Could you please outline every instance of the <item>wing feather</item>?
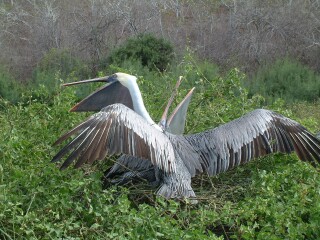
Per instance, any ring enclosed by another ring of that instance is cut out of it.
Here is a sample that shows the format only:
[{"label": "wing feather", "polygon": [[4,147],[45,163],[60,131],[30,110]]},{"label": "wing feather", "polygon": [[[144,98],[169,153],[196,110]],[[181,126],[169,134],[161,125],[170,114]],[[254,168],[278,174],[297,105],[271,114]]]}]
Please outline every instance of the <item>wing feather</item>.
[{"label": "wing feather", "polygon": [[73,135],[79,134],[64,147],[54,156],[52,161],[55,162],[65,157],[67,157],[61,168],[63,169],[69,166],[72,162],[76,160],[75,167],[79,167],[86,163],[91,163],[95,161],[104,159],[107,155],[111,155],[123,153],[129,155],[151,161],[151,163],[166,172],[176,172],[175,156],[173,147],[170,141],[166,135],[148,122],[143,118],[132,110],[121,104],[113,104],[102,109],[100,112],[93,115],[84,122],[67,133],[57,140],[55,144],[60,143]]},{"label": "wing feather", "polygon": [[278,152],[289,153],[295,151],[300,159],[304,161],[308,161],[312,164],[320,163],[320,141],[298,123],[279,114],[267,110],[257,109],[240,118],[223,125],[214,129],[200,133],[184,136],[200,156],[200,161],[203,171],[207,171],[210,175],[214,175],[236,166],[247,162],[254,158],[260,157],[273,152]]}]

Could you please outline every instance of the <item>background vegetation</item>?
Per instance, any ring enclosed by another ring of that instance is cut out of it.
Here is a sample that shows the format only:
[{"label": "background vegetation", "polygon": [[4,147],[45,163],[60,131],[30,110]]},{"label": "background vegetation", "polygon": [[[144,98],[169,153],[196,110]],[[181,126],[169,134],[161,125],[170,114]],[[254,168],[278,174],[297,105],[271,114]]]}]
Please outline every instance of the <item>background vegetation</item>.
[{"label": "background vegetation", "polygon": [[[2,239],[41,239],[45,238],[88,239],[219,239],[237,238],[243,239],[264,238],[277,239],[315,239],[320,237],[319,193],[320,185],[320,177],[317,170],[306,163],[300,162],[294,154],[289,156],[275,155],[263,158],[224,174],[211,178],[202,175],[194,180],[194,187],[200,203],[196,205],[171,201],[167,202],[160,198],[155,198],[153,191],[144,185],[102,190],[101,185],[102,172],[113,162],[108,161],[78,170],[70,169],[61,172],[56,165],[48,163],[58,149],[50,146],[60,134],[83,120],[86,114],[69,113],[68,109],[79,99],[77,88],[60,89],[59,83],[74,79],[74,72],[62,79],[59,70],[53,79],[49,68],[48,75],[54,83],[50,92],[45,85],[24,89],[18,103],[14,104],[6,99],[1,99],[0,130],[1,134],[0,151],[0,216],[0,235]],[[248,91],[240,84],[245,76],[236,69],[220,75],[217,65],[197,60],[188,53],[176,67],[164,72],[151,71],[137,62],[130,64],[126,62],[127,69],[110,65],[105,72],[125,71],[139,76],[139,81],[146,104],[154,119],[159,119],[170,91],[179,75],[185,75],[176,103],[183,98],[187,91],[194,85],[197,89],[192,101],[188,115],[186,132],[197,132],[231,120],[263,104],[263,97],[255,95],[248,99]],[[320,115],[319,109],[310,103],[299,103],[289,107],[279,100],[269,107],[299,121],[314,131],[320,128],[318,119]],[[299,117],[300,109],[304,109],[306,113]]]},{"label": "background vegetation", "polygon": [[65,1],[61,0],[2,0],[0,4],[0,44],[1,48],[0,63],[9,67],[11,72],[21,80],[25,81],[29,78],[40,59],[53,48],[58,49],[67,49],[71,55],[89,62],[88,66],[92,74],[96,75],[100,68],[101,61],[117,47],[122,44],[129,38],[135,37],[141,34],[151,33],[159,38],[168,39],[173,45],[177,56],[184,56],[186,45],[194,50],[198,57],[214,62],[225,68],[237,67],[247,73],[254,73],[258,67],[262,66],[266,63],[271,63],[280,58],[291,57],[319,72],[320,66],[320,35],[319,28],[320,4],[319,0],[306,1],[302,0],[205,0],[198,1],[190,0],[100,0]]},{"label": "background vegetation", "polygon": [[284,99],[288,102],[306,101],[310,102],[315,101],[320,97],[320,75],[316,73],[308,67],[295,60],[286,58],[284,59],[280,59],[271,64],[264,65],[263,67],[259,68],[254,77],[248,82],[248,86],[252,93],[260,93],[267,99],[269,103],[273,102],[275,99],[280,98]]},{"label": "background vegetation", "polygon": [[191,205],[186,202],[166,201],[153,195],[154,190],[142,184],[104,190],[101,186],[101,176],[114,159],[76,170],[71,168],[61,172],[56,165],[49,162],[59,148],[50,146],[61,134],[83,120],[89,113],[68,113],[69,109],[82,98],[97,88],[99,84],[60,88],[61,83],[80,80],[121,71],[136,75],[148,110],[155,121],[159,119],[179,75],[185,76],[175,103],[179,102],[192,87],[196,87],[188,113],[186,133],[198,132],[232,120],[255,108],[262,107],[274,110],[298,121],[315,133],[320,130],[319,98],[320,94],[319,57],[319,1],[247,1],[173,1],[169,0],[135,1],[81,1],[75,4],[65,1],[10,1],[0,2],[0,44],[3,50],[0,57],[0,239],[7,239],[320,239],[320,171],[298,160],[296,155],[271,155],[215,177],[200,176],[192,180],[200,204]]}]

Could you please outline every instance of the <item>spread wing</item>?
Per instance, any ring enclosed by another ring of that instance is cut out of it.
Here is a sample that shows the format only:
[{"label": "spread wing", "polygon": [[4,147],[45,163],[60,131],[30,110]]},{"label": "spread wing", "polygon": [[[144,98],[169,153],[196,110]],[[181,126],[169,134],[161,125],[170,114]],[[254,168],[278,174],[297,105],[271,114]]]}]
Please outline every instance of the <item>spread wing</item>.
[{"label": "spread wing", "polygon": [[200,162],[204,171],[208,172],[211,176],[227,170],[233,167],[247,162],[254,158],[260,157],[270,153],[277,152],[290,153],[295,151],[300,159],[304,161],[308,161],[315,166],[316,162],[320,163],[320,141],[298,123],[279,114],[266,110],[259,109],[249,113],[242,117],[214,129],[192,135],[185,136],[188,141],[200,156]]},{"label": "spread wing", "polygon": [[132,110],[121,104],[113,104],[104,108],[99,112],[93,115],[84,122],[59,138],[53,145],[57,145],[73,135],[77,136],[64,146],[53,158],[52,162],[58,161],[66,156],[68,156],[60,169],[66,168],[76,159],[75,167],[79,167],[85,163],[91,163],[95,161],[104,159],[107,155],[111,155],[123,153],[129,155],[151,161],[151,163],[166,172],[175,172],[176,168],[174,152],[171,142],[157,127],[153,126],[143,118]]}]

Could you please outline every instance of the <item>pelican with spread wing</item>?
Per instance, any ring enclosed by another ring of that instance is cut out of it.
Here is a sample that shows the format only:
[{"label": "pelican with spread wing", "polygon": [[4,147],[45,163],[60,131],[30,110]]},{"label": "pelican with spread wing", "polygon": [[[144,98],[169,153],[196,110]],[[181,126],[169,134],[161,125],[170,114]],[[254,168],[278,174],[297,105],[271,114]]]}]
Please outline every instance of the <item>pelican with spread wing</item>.
[{"label": "pelican with spread wing", "polygon": [[[320,162],[320,141],[305,128],[295,121],[269,110],[257,109],[239,118],[221,126],[199,133],[187,135],[183,135],[187,109],[194,89],[191,89],[182,102],[178,105],[169,118],[166,116],[175,94],[170,98],[160,122],[156,124],[151,118],[145,107],[135,76],[122,73],[117,73],[111,76],[76,82],[64,85],[71,85],[92,82],[107,82],[104,86],[77,104],[71,111],[99,111],[58,139],[54,144],[59,144],[72,136],[76,136],[71,140],[53,157],[52,161],[54,162],[64,159],[61,169],[66,168],[75,161],[75,168],[117,154],[123,154],[105,176],[111,179],[118,176],[114,183],[123,183],[134,177],[143,178],[158,185],[157,194],[169,198],[183,198],[196,197],[191,185],[191,178],[198,174],[206,173],[212,176],[220,173],[259,157],[276,152],[288,153],[295,152],[301,160],[310,162],[314,166]],[[181,79],[176,85],[175,90],[179,87]]]}]

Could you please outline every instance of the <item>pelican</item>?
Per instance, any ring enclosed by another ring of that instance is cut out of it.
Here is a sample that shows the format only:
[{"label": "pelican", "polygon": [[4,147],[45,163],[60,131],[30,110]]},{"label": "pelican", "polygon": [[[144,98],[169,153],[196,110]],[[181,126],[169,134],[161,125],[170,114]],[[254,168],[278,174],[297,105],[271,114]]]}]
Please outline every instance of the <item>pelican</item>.
[{"label": "pelican", "polygon": [[[183,135],[186,114],[193,88],[167,119],[167,114],[175,94],[173,92],[158,125],[153,121],[146,109],[138,86],[136,77],[125,73],[116,73],[109,76],[65,84],[67,86],[77,84],[93,82],[105,82],[105,85],[73,107],[70,111],[99,111],[71,130],[60,137],[53,145],[60,144],[70,137],[75,136],[53,157],[52,162],[56,162],[64,158],[65,160],[60,169],[65,169],[75,161],[75,168],[79,167],[86,163],[90,164],[97,160],[102,160],[109,156],[123,154],[106,174],[106,179],[121,175],[114,183],[123,183],[134,176],[142,178],[159,186],[156,193],[168,199],[173,198],[179,199],[196,197],[191,185],[191,179],[198,174],[205,173],[211,176],[221,173],[259,157],[275,152],[288,153],[295,152],[302,161],[308,161],[315,167],[320,161],[320,140],[315,137],[304,127],[295,121],[272,111],[261,109],[257,109],[243,116],[228,123],[206,131],[194,134]],[[175,86],[175,92],[179,86],[181,78]]]}]

